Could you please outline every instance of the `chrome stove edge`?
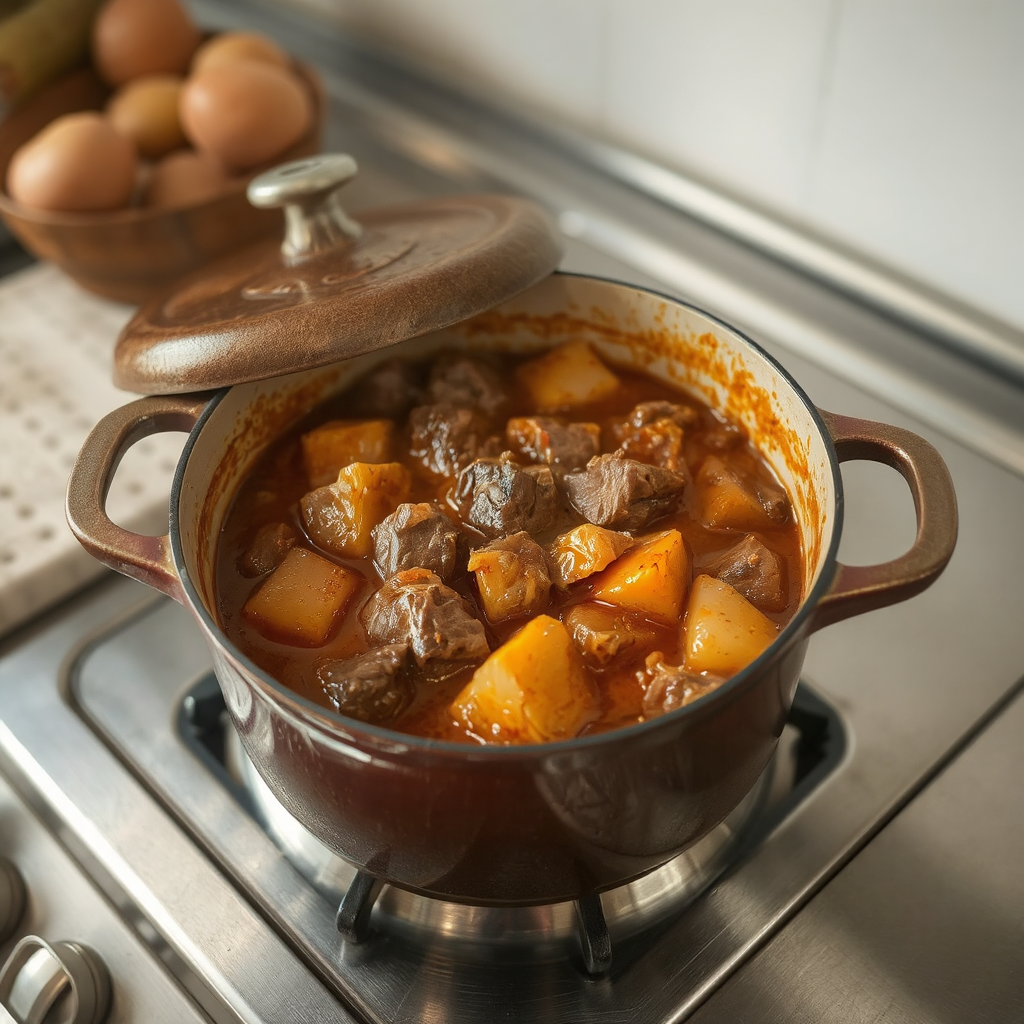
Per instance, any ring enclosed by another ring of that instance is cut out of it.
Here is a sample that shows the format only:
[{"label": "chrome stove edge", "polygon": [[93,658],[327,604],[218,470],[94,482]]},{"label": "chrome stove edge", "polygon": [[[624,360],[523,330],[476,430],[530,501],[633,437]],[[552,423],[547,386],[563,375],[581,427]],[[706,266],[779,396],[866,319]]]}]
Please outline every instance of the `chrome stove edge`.
[{"label": "chrome stove edge", "polygon": [[303,1020],[315,1024],[355,1020],[267,925],[66,702],[52,680],[65,679],[98,630],[142,613],[153,604],[152,597],[135,582],[107,577],[31,630],[22,644],[15,633],[0,660],[0,767],[15,789],[216,1024],[283,1024],[294,1021],[295,1006],[303,1006]]},{"label": "chrome stove edge", "polygon": [[1019,787],[986,785],[993,779],[1017,780],[1024,776],[1024,679],[983,727],[947,760],[935,778],[877,838],[783,930],[699,1008],[691,1019],[697,1024],[744,1020],[749,1008],[756,1005],[758,1022],[776,1024],[797,1020],[829,1024],[900,1019],[943,1024],[982,1020],[987,1024],[1018,1024],[1024,1004],[1024,974],[1020,969],[1020,952],[1024,945],[1024,879],[1019,868],[1024,831]]}]

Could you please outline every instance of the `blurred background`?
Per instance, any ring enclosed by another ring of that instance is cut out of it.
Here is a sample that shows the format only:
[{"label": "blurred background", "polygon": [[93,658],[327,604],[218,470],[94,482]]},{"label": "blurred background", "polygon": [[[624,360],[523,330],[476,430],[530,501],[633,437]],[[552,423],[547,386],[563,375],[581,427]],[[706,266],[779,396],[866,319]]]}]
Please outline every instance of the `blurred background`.
[{"label": "blurred background", "polygon": [[1024,89],[1024,5],[1005,0],[434,0],[302,0],[302,6],[378,44],[401,51],[467,91],[489,91],[533,112],[554,117],[696,176],[868,254],[1016,325],[1024,327],[1024,291],[1017,282],[1024,259],[1024,143],[1019,116]]}]

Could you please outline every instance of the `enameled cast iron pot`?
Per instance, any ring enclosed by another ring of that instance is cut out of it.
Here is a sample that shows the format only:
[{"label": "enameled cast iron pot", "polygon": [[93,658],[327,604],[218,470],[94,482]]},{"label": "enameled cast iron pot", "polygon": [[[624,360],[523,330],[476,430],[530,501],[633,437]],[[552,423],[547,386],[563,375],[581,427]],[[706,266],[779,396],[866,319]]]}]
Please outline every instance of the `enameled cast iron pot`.
[{"label": "enameled cast iron pot", "polygon": [[[774,361],[742,335],[697,309],[640,289],[590,278],[549,274],[560,258],[559,233],[535,205],[509,196],[452,197],[364,213],[355,223],[342,210],[336,190],[356,172],[351,157],[331,154],[279,167],[249,185],[252,203],[285,207],[285,242],[259,244],[186,279],[141,309],[117,342],[115,383],[150,396],[107,415],[87,439],[68,485],[68,519],[79,540],[100,560],[187,605],[205,635],[231,718],[256,769],[285,808],[329,848],[377,877],[419,893],[467,903],[526,904],[568,900],[625,882],[665,862],[714,827],[739,803],[768,764],[790,709],[809,634],[827,623],[910,597],[932,583],[951,556],[956,536],[956,502],[947,470],[932,446],[905,430],[822,413]],[[804,599],[793,619],[758,659],[707,697],[654,720],[605,734],[538,746],[480,747],[421,739],[344,718],[283,688],[233,647],[218,627],[214,571],[216,543],[233,495],[263,449],[312,407],[342,390],[381,359],[396,355],[421,356],[442,348],[536,350],[571,339],[587,339],[610,362],[640,368],[690,391],[742,423],[791,496],[802,543]],[[843,513],[839,461],[852,457],[889,463],[908,479],[917,511],[917,539],[908,554],[884,565],[855,569],[836,562]],[[110,482],[123,453],[143,436],[168,429],[190,431],[172,486],[169,535],[153,539],[114,526],[103,509]]]},{"label": "enameled cast iron pot", "polygon": [[[69,481],[68,520],[82,543],[105,564],[155,587],[189,608],[206,638],[230,715],[255,766],[282,804],[321,841],[354,864],[393,884],[428,895],[466,903],[525,904],[566,900],[614,886],[662,864],[709,831],[739,803],[769,762],[790,708],[810,633],[832,622],[911,597],[933,583],[952,554],[957,530],[956,502],[947,469],[931,445],[903,429],[821,412],[777,363],[743,335],[697,309],[641,289],[591,278],[556,274],[480,316],[391,348],[310,370],[202,394],[143,398],[108,415],[89,436]],[[340,391],[383,357],[422,354],[450,346],[528,351],[578,338],[588,339],[609,363],[635,366],[680,386],[742,422],[790,494],[802,541],[804,598],[795,616],[763,655],[707,697],[656,719],[617,731],[541,746],[477,747],[426,740],[349,720],[299,697],[254,665],[225,638],[217,623],[214,570],[216,542],[232,497],[262,449],[314,405]],[[892,465],[908,480],[917,512],[917,539],[908,554],[882,565],[850,568],[837,562],[843,504],[840,461],[863,458]],[[169,536],[151,539],[114,526],[104,512],[105,495],[122,454],[144,435],[171,430],[190,431],[171,489]]]}]

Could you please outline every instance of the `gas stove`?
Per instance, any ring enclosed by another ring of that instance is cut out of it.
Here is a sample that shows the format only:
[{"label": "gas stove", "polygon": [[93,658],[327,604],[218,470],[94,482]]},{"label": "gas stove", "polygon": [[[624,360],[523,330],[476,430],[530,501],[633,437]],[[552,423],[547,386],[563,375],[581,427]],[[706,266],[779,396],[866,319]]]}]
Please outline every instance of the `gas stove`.
[{"label": "gas stove", "polygon": [[[494,994],[500,990],[509,1019],[536,1019],[539,978],[553,1018],[664,1020],[693,986],[707,982],[699,975],[651,988],[655,973],[670,969],[681,942],[696,943],[700,933],[681,936],[678,926],[699,896],[745,861],[844,758],[844,730],[836,711],[806,686],[802,689],[772,768],[729,819],[683,855],[642,879],[587,902],[523,908],[467,907],[424,898],[386,887],[370,901],[367,879],[321,846],[277,803],[252,768],[224,718],[222,701],[191,618],[178,606],[163,600],[133,608],[107,633],[95,637],[68,675],[69,692],[79,714],[197,841],[318,975],[370,1020],[423,1019],[430,1005],[458,1005],[464,1020],[492,1020]],[[164,657],[163,652],[194,651],[194,658]],[[759,930],[763,922],[748,914],[745,927]],[[700,969],[711,973],[722,968],[709,958]],[[744,945],[752,936],[737,931],[732,942]],[[793,899],[793,892],[778,891],[775,900]]]},{"label": "gas stove", "polygon": [[[348,197],[352,209],[431,194],[495,188],[528,193],[554,211],[567,235],[566,266],[675,293],[736,323],[778,358],[823,408],[905,425],[936,443],[951,469],[961,505],[958,551],[941,581],[918,599],[825,629],[812,640],[796,705],[771,768],[735,814],[698,845],[645,879],[577,905],[496,910],[434,902],[379,886],[321,848],[269,797],[226,726],[204,642],[185,610],[130,581],[105,576],[0,642],[0,823],[0,875],[0,999],[15,1019],[129,1022],[428,1021],[1017,1020],[1023,1003],[1024,887],[1017,864],[1024,837],[1024,807],[1008,779],[1021,777],[1024,574],[1024,391],[1020,383],[951,347],[948,337],[767,253],[758,244],[647,192],[586,152],[447,92],[294,17],[210,4],[208,22],[262,26],[323,70],[335,113],[326,144],[353,152],[362,170]],[[846,521],[841,559],[850,563],[881,561],[905,550],[913,536],[912,506],[901,480],[879,466],[845,465]],[[121,313],[95,318],[108,331]]]}]

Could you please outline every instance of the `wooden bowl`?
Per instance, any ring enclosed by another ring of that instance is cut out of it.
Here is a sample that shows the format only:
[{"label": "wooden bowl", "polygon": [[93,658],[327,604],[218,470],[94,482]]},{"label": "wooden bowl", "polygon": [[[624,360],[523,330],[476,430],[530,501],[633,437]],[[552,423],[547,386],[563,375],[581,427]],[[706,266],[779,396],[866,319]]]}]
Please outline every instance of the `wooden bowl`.
[{"label": "wooden bowl", "polygon": [[[260,210],[250,205],[246,197],[247,181],[265,165],[232,182],[226,191],[197,205],[172,209],[137,207],[92,213],[42,211],[20,205],[0,188],[0,218],[23,245],[37,257],[52,261],[88,291],[126,303],[140,303],[192,271],[237,248],[284,230],[280,210]],[[0,124],[0,182],[6,182],[8,163],[16,150],[58,115],[103,108],[110,91],[89,68],[59,79]],[[306,135],[266,167],[319,152],[325,105],[324,91],[314,71],[299,63],[294,68],[311,93],[314,105],[313,122]]]}]

